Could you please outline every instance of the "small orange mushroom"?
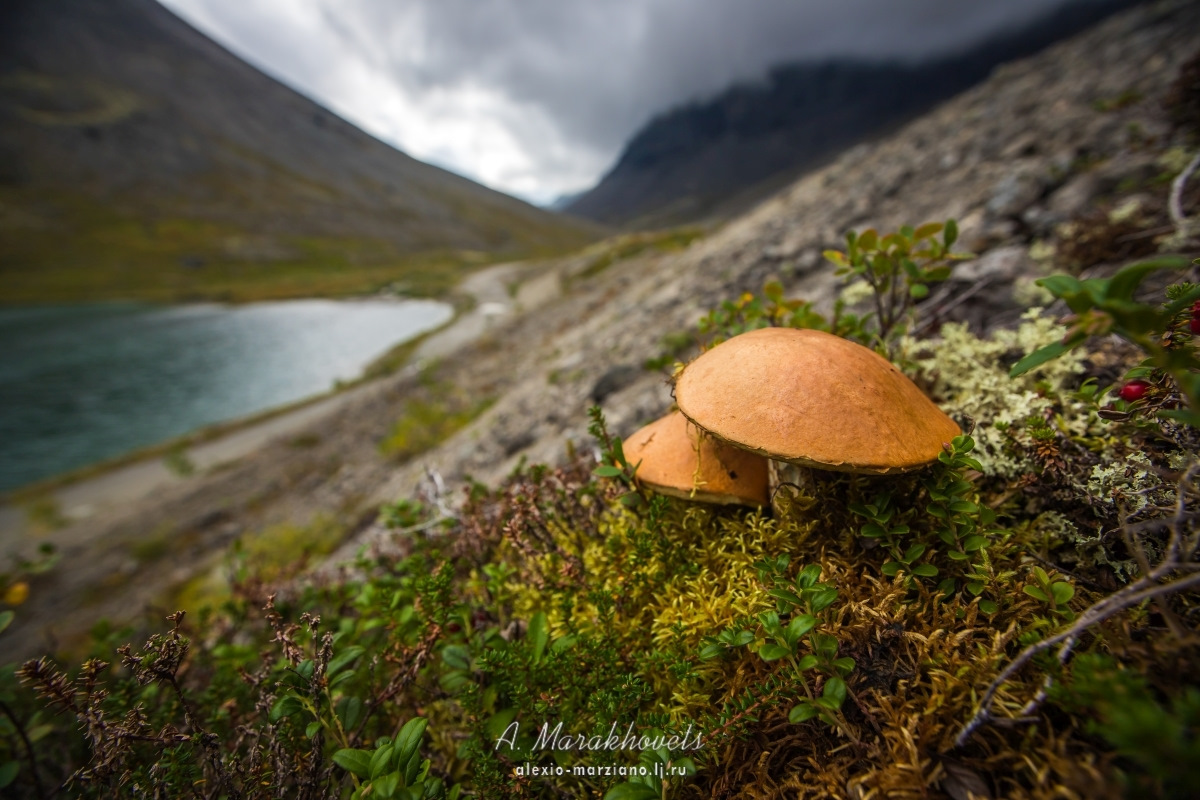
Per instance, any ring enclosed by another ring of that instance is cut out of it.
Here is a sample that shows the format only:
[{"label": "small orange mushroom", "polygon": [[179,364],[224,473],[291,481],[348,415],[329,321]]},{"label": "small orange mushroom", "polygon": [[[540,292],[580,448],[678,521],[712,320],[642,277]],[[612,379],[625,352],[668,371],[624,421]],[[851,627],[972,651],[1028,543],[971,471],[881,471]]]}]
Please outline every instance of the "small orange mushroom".
[{"label": "small orange mushroom", "polygon": [[678,411],[674,411],[625,438],[623,445],[627,462],[637,465],[636,479],[656,492],[690,500],[718,504],[766,505],[768,500],[767,460],[753,453],[723,444],[703,434]]}]

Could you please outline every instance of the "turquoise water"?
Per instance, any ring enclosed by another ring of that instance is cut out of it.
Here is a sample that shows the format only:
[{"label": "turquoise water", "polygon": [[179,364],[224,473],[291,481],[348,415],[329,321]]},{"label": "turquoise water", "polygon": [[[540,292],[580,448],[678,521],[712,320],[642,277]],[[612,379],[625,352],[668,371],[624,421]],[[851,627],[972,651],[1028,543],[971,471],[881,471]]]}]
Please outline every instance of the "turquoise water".
[{"label": "turquoise water", "polygon": [[177,436],[206,425],[250,414],[326,391],[338,380],[355,379],[367,364],[399,342],[444,323],[453,315],[450,306],[432,301],[303,301],[256,303],[244,306],[198,305],[165,308],[123,304],[0,310],[0,490],[6,490]]}]

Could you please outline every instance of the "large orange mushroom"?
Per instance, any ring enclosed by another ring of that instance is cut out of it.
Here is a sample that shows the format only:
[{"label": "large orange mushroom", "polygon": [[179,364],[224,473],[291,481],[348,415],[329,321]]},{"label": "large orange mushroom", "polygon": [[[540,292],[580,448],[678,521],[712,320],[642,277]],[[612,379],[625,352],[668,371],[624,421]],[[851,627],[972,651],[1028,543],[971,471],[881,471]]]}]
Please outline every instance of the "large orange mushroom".
[{"label": "large orange mushroom", "polygon": [[870,349],[823,331],[768,327],[738,335],[709,350],[687,365],[676,378],[675,398],[683,415],[720,441],[759,454],[771,460],[772,490],[778,485],[780,471],[803,486],[812,483],[804,468],[875,474],[901,473],[929,465],[961,429],[892,364]]}]

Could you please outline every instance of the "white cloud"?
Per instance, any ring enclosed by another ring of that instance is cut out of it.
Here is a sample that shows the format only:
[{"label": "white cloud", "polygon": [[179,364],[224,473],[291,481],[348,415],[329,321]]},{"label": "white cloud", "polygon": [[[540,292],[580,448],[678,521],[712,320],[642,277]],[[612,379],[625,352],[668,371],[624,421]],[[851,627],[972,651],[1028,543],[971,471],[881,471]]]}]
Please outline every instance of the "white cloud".
[{"label": "white cloud", "polygon": [[912,56],[964,46],[979,35],[1025,20],[1062,0],[1007,0],[1003,3],[964,3],[953,0],[751,0],[699,3],[691,0],[201,0],[159,0],[242,57],[378,137],[411,154],[496,188],[538,202],[590,187],[615,160],[627,139],[655,114],[683,102],[720,91],[735,81],[758,78],[774,63],[833,55]]}]

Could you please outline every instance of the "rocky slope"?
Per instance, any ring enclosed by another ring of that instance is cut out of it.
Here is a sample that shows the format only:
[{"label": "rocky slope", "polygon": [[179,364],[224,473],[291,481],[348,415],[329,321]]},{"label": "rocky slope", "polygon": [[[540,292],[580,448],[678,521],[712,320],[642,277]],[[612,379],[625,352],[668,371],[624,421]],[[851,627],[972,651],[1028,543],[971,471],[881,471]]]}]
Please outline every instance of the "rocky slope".
[{"label": "rocky slope", "polygon": [[[1076,38],[997,71],[989,80],[879,142],[854,148],[747,214],[679,253],[648,251],[619,261],[598,248],[564,260],[527,265],[505,279],[523,285],[504,314],[496,314],[486,336],[439,360],[390,378],[315,426],[302,447],[295,438],[275,443],[254,456],[176,487],[147,502],[77,522],[50,537],[64,542],[61,566],[35,583],[29,609],[10,632],[13,653],[28,653],[80,630],[99,613],[128,615],[242,535],[248,540],[272,525],[336,516],[353,535],[331,564],[365,545],[390,547],[390,533],[375,520],[378,503],[412,496],[435,472],[447,488],[443,499],[452,502],[468,476],[490,483],[500,480],[522,461],[558,461],[567,445],[589,448],[586,407],[599,402],[616,434],[625,435],[665,410],[672,401],[667,376],[642,367],[722,300],[760,289],[770,277],[782,280],[789,294],[829,306],[838,281],[820,253],[839,244],[848,228],[894,229],[900,225],[955,217],[961,222],[962,244],[980,255],[924,304],[927,320],[965,319],[978,329],[1013,323],[1028,304],[1021,279],[1068,265],[1096,273],[1148,250],[1172,230],[1164,206],[1183,138],[1168,125],[1161,101],[1184,61],[1200,51],[1200,4],[1171,0],[1125,12]],[[476,420],[435,448],[400,465],[386,460],[377,448],[411,399],[423,396],[435,385],[453,386],[468,399],[494,401]],[[110,543],[142,541],[153,536],[169,536],[169,554],[141,561]],[[1131,217],[1150,235],[1113,232],[1111,220]],[[1105,246],[1084,247],[1081,230],[1110,232]],[[1188,214],[1200,211],[1195,181],[1182,200]],[[1036,260],[1058,247],[1057,263]]]},{"label": "rocky slope", "polygon": [[337,267],[433,258],[452,261],[459,250],[522,255],[577,246],[591,236],[591,229],[411,158],[377,140],[243,62],[151,0],[20,0],[5,5],[0,32],[0,264],[4,277],[3,301],[19,302],[76,288],[79,299],[133,290],[150,281],[203,284],[206,270],[232,274]]},{"label": "rocky slope", "polygon": [[1025,27],[921,63],[838,60],[816,63],[798,63],[777,67],[760,83],[735,86],[715,97],[660,114],[634,136],[610,172],[592,189],[563,206],[572,213],[609,224],[635,228],[655,227],[708,218],[730,218],[851,144],[878,135],[986,78],[994,66],[1035,52],[1130,4],[1127,0],[1068,3]]}]

